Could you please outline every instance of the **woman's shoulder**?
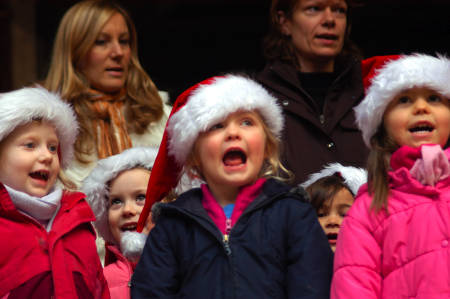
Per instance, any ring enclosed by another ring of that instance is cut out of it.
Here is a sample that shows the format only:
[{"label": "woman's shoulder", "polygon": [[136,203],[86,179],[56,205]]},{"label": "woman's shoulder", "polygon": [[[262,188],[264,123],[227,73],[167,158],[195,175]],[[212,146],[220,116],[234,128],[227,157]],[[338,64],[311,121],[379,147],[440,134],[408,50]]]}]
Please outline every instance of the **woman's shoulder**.
[{"label": "woman's shoulder", "polygon": [[169,104],[165,103],[163,105],[163,113],[161,117],[158,121],[152,122],[147,126],[147,128],[143,134],[138,134],[133,132],[129,133],[129,135],[132,141],[133,146],[159,146],[161,142],[164,132],[167,120],[168,120],[172,108]]}]

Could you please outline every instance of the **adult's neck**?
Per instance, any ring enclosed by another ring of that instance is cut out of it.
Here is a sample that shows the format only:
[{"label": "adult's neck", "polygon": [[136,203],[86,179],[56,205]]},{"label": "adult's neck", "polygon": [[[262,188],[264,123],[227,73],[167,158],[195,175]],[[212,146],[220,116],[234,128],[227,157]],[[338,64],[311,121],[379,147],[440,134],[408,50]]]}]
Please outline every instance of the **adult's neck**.
[{"label": "adult's neck", "polygon": [[307,59],[299,56],[298,59],[299,64],[300,68],[300,71],[304,73],[330,73],[334,72],[335,60],[334,58],[330,59],[315,59],[317,60]]}]

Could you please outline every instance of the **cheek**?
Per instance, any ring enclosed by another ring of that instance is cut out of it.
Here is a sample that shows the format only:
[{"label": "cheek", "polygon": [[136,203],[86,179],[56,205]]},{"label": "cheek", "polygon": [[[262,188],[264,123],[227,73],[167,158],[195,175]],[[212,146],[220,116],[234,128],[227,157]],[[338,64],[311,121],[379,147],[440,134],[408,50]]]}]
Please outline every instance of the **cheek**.
[{"label": "cheek", "polygon": [[110,228],[111,231],[119,229],[118,228],[118,223],[120,216],[120,211],[118,210],[109,210],[108,213],[108,220]]},{"label": "cheek", "polygon": [[90,51],[89,51],[82,63],[80,67],[81,72],[86,76],[89,77],[89,75],[95,72],[98,68],[98,67],[102,60],[102,56],[100,52],[98,51],[92,50]]},{"label": "cheek", "polygon": [[265,135],[261,134],[253,134],[248,140],[248,144],[251,150],[258,155],[258,157],[262,156],[262,158],[266,157],[266,151],[267,153],[266,146],[266,140]]}]

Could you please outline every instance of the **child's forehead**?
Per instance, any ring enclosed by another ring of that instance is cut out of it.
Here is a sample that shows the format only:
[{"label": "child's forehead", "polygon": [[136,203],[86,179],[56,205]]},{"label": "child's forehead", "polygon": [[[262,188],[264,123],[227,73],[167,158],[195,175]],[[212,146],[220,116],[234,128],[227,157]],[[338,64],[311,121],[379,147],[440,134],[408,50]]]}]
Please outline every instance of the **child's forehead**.
[{"label": "child's forehead", "polygon": [[37,119],[30,122],[19,125],[13,129],[11,133],[9,134],[7,138],[10,136],[23,136],[29,134],[54,134],[57,139],[59,139],[59,136],[57,135],[57,131],[55,127],[51,122],[45,120],[39,119]]},{"label": "child's forehead", "polygon": [[408,94],[428,93],[436,94],[437,95],[445,97],[444,96],[438,89],[437,89],[431,86],[425,85],[417,85],[409,88],[402,89],[397,95]]},{"label": "child's forehead", "polygon": [[242,109],[240,110],[239,110],[231,112],[228,114],[221,120],[219,121],[224,121],[228,120],[232,118],[249,117],[254,117],[258,119],[262,122],[264,122],[264,120],[262,117],[261,113],[257,110],[246,110]]}]

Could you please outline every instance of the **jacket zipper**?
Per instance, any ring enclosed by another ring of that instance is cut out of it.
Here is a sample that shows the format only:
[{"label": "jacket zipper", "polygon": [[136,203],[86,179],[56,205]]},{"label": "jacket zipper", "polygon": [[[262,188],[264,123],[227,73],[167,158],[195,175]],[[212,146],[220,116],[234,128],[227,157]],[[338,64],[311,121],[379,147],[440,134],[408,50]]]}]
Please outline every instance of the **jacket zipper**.
[{"label": "jacket zipper", "polygon": [[231,255],[231,249],[229,243],[229,236],[231,229],[231,220],[232,219],[228,218],[226,220],[226,226],[225,233],[223,236],[223,243],[225,251],[227,255]]}]

